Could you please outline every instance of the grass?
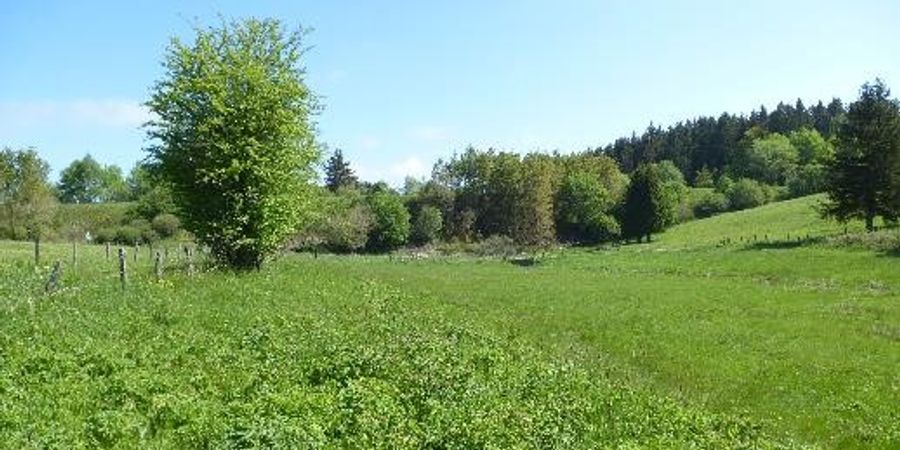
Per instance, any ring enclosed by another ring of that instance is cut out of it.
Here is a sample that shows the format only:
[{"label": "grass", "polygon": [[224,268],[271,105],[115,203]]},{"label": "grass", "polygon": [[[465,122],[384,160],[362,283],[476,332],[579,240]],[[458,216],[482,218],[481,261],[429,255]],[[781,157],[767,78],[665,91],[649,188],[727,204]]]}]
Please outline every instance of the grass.
[{"label": "grass", "polygon": [[[843,233],[841,226],[819,220],[807,209],[817,198],[806,198],[682,225],[649,244],[598,250],[568,250],[550,255],[535,266],[521,267],[500,260],[459,258],[407,261],[396,258],[291,255],[257,274],[204,273],[191,278],[174,268],[163,283],[152,282],[149,260],[139,258],[128,290],[118,290],[114,264],[104,262],[101,248],[85,247],[77,267],[66,266],[62,291],[48,296],[40,292],[48,267],[32,268],[28,244],[0,243],[0,399],[0,448],[121,448],[294,448],[764,448],[809,446],[827,448],[897,448],[900,444],[900,344],[899,261],[887,253],[808,242],[794,248],[719,243],[737,230],[829,235]],[[48,246],[46,260],[65,259],[67,246]]]}]

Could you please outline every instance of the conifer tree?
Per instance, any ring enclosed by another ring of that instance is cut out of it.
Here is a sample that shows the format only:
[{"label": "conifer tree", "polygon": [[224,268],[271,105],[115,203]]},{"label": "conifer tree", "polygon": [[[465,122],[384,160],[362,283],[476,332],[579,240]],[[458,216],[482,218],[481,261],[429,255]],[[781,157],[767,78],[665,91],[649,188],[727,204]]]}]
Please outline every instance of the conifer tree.
[{"label": "conifer tree", "polygon": [[358,180],[350,166],[349,161],[345,160],[340,149],[336,149],[334,153],[329,159],[325,168],[325,183],[327,188],[333,192],[337,191],[341,188],[354,187],[358,185]]},{"label": "conifer tree", "polygon": [[900,214],[900,133],[900,106],[896,100],[890,99],[890,91],[880,79],[872,83],[867,83],[862,86],[859,100],[851,104],[838,131],[838,145],[834,160],[829,167],[829,178],[826,187],[830,200],[825,206],[824,213],[839,220],[864,219],[867,231],[873,231],[875,217],[880,216],[888,220],[895,220]]},{"label": "conifer tree", "polygon": [[623,233],[626,238],[634,238],[640,241],[644,237],[649,243],[652,233],[662,231],[673,222],[675,207],[674,200],[667,192],[658,169],[655,165],[643,164],[632,174],[631,181],[626,195],[622,218],[622,225]]}]

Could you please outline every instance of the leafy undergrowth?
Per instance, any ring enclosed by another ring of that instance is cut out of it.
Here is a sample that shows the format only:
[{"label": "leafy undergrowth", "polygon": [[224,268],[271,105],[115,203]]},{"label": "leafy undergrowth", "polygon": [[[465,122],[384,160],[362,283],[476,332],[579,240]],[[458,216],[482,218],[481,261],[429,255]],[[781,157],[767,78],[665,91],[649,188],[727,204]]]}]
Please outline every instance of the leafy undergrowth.
[{"label": "leafy undergrowth", "polygon": [[[111,280],[89,281],[70,274],[66,288],[50,296],[35,296],[30,307],[10,307],[18,301],[4,289],[0,316],[0,448],[424,448],[439,449],[510,448],[780,448],[785,446],[769,440],[760,426],[745,419],[708,414],[604,378],[562,360],[551,358],[520,340],[494,335],[448,320],[436,299],[408,296],[379,284],[346,280],[338,270],[283,263],[256,275],[205,274],[192,279],[177,277],[165,283],[134,282],[123,294]],[[7,264],[0,269],[7,285],[29,284],[27,273]]]}]

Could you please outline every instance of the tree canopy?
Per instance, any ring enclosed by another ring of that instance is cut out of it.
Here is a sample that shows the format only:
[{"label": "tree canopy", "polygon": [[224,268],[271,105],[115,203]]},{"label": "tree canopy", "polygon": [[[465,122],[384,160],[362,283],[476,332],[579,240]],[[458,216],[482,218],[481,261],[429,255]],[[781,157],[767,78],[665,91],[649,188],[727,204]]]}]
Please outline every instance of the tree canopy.
[{"label": "tree canopy", "polygon": [[186,43],[173,38],[163,61],[165,74],[153,87],[148,106],[157,117],[149,125],[148,135],[153,144],[148,150],[152,159],[171,186],[186,228],[211,249],[220,261],[237,268],[259,267],[265,259],[273,254],[297,228],[310,206],[309,182],[314,178],[314,165],[318,156],[312,117],[318,108],[315,97],[305,84],[301,61],[304,50],[302,29],[288,33],[279,21],[250,19],[238,22],[227,22],[216,28],[197,29],[193,42]]},{"label": "tree canopy", "polygon": [[60,181],[57,187],[61,201],[68,203],[101,203],[127,200],[130,195],[120,167],[113,165],[102,165],[90,155],[86,155],[85,157],[74,161],[60,173]]},{"label": "tree canopy", "polygon": [[345,161],[341,149],[336,149],[325,165],[325,184],[328,189],[334,192],[342,188],[350,188],[355,187],[360,183],[350,166],[349,161]]},{"label": "tree canopy", "polygon": [[900,105],[898,101],[890,98],[890,90],[880,79],[872,83],[867,83],[862,86],[859,99],[850,105],[845,120],[838,129],[838,145],[834,160],[830,163],[827,190],[830,200],[824,209],[825,214],[843,221],[858,218],[864,220],[869,231],[874,230],[874,219],[879,216],[889,220],[896,220],[900,214]]}]

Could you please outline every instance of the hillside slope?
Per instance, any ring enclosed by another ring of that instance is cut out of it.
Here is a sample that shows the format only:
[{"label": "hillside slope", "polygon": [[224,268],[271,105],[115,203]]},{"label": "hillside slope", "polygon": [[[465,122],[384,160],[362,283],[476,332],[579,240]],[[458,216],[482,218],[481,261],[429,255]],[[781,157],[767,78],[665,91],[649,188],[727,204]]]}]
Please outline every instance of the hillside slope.
[{"label": "hillside slope", "polygon": [[[726,239],[730,239],[737,242],[751,240],[756,236],[756,240],[783,241],[800,237],[818,238],[843,232],[845,226],[833,220],[823,219],[818,212],[818,207],[826,198],[824,194],[810,196],[774,203],[751,209],[723,214],[709,218],[688,222],[674,227],[659,236],[659,241],[665,244],[683,246],[714,245]],[[863,231],[863,224],[856,222],[846,224],[848,231],[853,232]]]}]

